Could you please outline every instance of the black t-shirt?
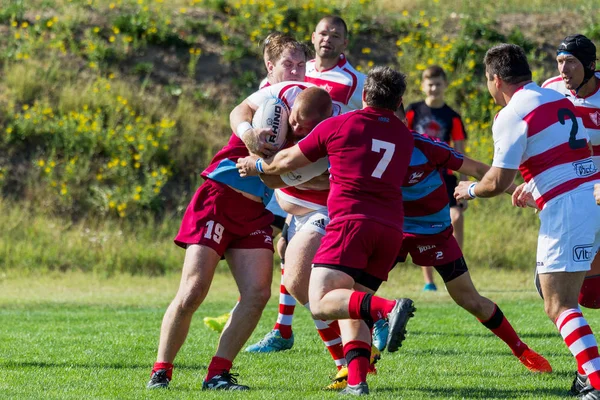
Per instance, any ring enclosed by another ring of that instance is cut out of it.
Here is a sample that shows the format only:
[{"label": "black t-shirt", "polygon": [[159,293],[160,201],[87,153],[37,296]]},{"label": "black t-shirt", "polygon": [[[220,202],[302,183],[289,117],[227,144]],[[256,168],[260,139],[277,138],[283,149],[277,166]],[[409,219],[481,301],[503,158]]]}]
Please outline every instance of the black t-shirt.
[{"label": "black t-shirt", "polygon": [[423,100],[409,105],[406,112],[406,116],[409,128],[420,133],[449,144],[455,141],[466,140],[467,137],[462,120],[459,114],[446,104],[440,108],[431,108]]}]

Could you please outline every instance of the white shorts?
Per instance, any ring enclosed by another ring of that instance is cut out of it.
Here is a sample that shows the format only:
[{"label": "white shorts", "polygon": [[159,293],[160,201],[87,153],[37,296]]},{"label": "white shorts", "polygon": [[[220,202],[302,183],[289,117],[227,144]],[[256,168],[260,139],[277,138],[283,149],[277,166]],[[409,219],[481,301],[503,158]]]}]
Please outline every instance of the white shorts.
[{"label": "white shorts", "polygon": [[537,273],[590,271],[591,263],[600,246],[600,206],[596,205],[593,194],[593,187],[589,186],[566,194],[547,204],[539,215],[541,222],[538,239],[537,260]]},{"label": "white shorts", "polygon": [[324,236],[326,227],[330,221],[327,209],[320,209],[301,216],[293,216],[289,227],[287,239],[289,243],[295,234],[302,231],[309,231],[316,232]]}]

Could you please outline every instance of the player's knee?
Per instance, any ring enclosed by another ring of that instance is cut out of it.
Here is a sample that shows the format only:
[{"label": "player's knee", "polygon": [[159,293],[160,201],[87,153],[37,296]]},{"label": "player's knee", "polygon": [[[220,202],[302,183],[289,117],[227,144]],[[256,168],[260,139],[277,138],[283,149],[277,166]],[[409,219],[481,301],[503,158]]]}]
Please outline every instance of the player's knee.
[{"label": "player's knee", "polygon": [[582,306],[587,308],[596,309],[600,308],[600,276],[593,276],[585,279],[579,294],[578,303]]},{"label": "player's knee", "polygon": [[461,307],[472,314],[480,315],[483,310],[483,299],[480,295],[476,294],[469,294],[471,293],[462,295],[455,299],[456,303]]},{"label": "player's knee", "polygon": [[328,314],[324,312],[324,309],[319,306],[319,304],[314,305],[311,303],[310,307],[312,315],[314,319],[325,320],[329,318]]},{"label": "player's knee", "polygon": [[192,313],[196,311],[201,304],[206,295],[208,289],[202,290],[203,289],[198,290],[186,289],[178,294],[179,309],[185,313]]},{"label": "player's knee", "polygon": [[248,290],[243,293],[240,298],[240,303],[244,304],[248,308],[252,309],[263,310],[270,298],[271,294],[271,290],[269,286],[263,287],[257,287],[251,290]]},{"label": "player's knee", "polygon": [[565,307],[561,307],[558,303],[550,301],[546,299],[545,298],[544,305],[544,309],[546,314],[550,319],[550,320],[554,322],[559,317],[561,309]]}]

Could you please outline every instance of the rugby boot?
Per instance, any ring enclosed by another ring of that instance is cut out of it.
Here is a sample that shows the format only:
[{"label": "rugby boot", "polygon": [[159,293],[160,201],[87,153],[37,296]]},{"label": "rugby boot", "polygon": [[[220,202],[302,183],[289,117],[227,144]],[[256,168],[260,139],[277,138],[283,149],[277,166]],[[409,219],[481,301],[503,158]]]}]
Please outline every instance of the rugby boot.
[{"label": "rugby boot", "polygon": [[289,339],[285,339],[281,336],[280,331],[277,329],[268,333],[262,340],[255,344],[248,346],[245,350],[246,352],[257,353],[265,353],[282,351],[286,350],[291,349],[294,343],[294,337],[293,332]]},{"label": "rugby boot", "polygon": [[389,333],[387,343],[387,352],[396,352],[401,346],[406,334],[406,327],[409,319],[414,316],[416,309],[412,300],[407,298],[396,299],[396,303],[392,310],[388,315]]},{"label": "rugby boot", "polygon": [[230,317],[230,313],[227,313],[217,317],[205,317],[203,320],[204,324],[211,329],[217,332],[217,333],[221,333]]},{"label": "rugby boot", "polygon": [[239,391],[244,391],[249,390],[249,387],[244,385],[239,385],[237,382],[237,378],[238,374],[232,374],[228,371],[224,371],[219,375],[217,375],[207,381],[203,381],[202,390],[216,390]]},{"label": "rugby boot", "polygon": [[348,370],[347,366],[343,366],[337,373],[332,382],[332,383],[322,389],[326,390],[341,390],[346,388],[347,384],[348,374]]},{"label": "rugby boot", "polygon": [[389,331],[389,323],[384,319],[376,321],[373,328],[372,339],[373,346],[377,348],[379,351],[383,351],[386,348]]},{"label": "rugby boot", "polygon": [[147,384],[147,389],[158,389],[162,388],[167,389],[169,384],[170,380],[167,376],[167,370],[161,369],[156,371],[151,375],[151,379]]},{"label": "rugby boot", "polygon": [[373,374],[373,375],[377,374],[376,364],[381,358],[381,354],[379,350],[373,345],[372,344],[371,352],[369,369],[368,370],[368,374]]},{"label": "rugby boot", "polygon": [[437,291],[437,286],[432,282],[428,283],[426,283],[423,288],[423,291]]},{"label": "rugby boot", "polygon": [[600,390],[594,388],[590,385],[583,389],[582,393],[580,394],[579,399],[584,400],[600,400]]},{"label": "rugby boot", "polygon": [[369,388],[367,383],[366,382],[362,382],[356,385],[348,385],[345,389],[340,392],[341,395],[352,395],[356,396],[367,395],[369,394]]},{"label": "rugby boot", "polygon": [[552,368],[550,364],[544,357],[532,350],[528,348],[523,353],[519,358],[519,361],[528,369],[533,372],[540,373],[548,373],[552,372]]},{"label": "rugby boot", "polygon": [[575,377],[570,390],[569,394],[576,396],[580,395],[585,388],[591,385],[587,376],[576,371]]}]

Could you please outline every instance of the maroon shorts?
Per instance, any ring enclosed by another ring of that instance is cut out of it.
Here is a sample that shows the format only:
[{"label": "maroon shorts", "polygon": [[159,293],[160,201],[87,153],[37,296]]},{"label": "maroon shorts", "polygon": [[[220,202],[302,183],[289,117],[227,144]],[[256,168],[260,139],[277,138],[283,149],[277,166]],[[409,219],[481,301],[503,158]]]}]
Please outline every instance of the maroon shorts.
[{"label": "maroon shorts", "polygon": [[360,270],[383,281],[387,280],[388,274],[394,264],[402,242],[402,232],[396,229],[374,221],[366,220],[334,220],[327,225],[325,235],[322,239],[321,244],[312,263],[339,266]]},{"label": "maroon shorts", "polygon": [[402,262],[406,261],[407,255],[410,254],[414,264],[421,266],[439,266],[447,264],[460,259],[463,255],[461,250],[456,240],[452,234],[454,230],[451,227],[437,234],[429,235],[409,234],[405,232],[401,250],[398,255],[398,262]]},{"label": "maroon shorts", "polygon": [[191,244],[200,244],[214,249],[221,257],[227,248],[256,249],[263,248],[273,251],[272,236],[272,229],[270,225],[273,221],[273,214],[265,208],[264,204],[249,199],[224,184],[207,179],[198,189],[188,206],[182,220],[178,234],[174,240],[176,244],[184,248]]}]

